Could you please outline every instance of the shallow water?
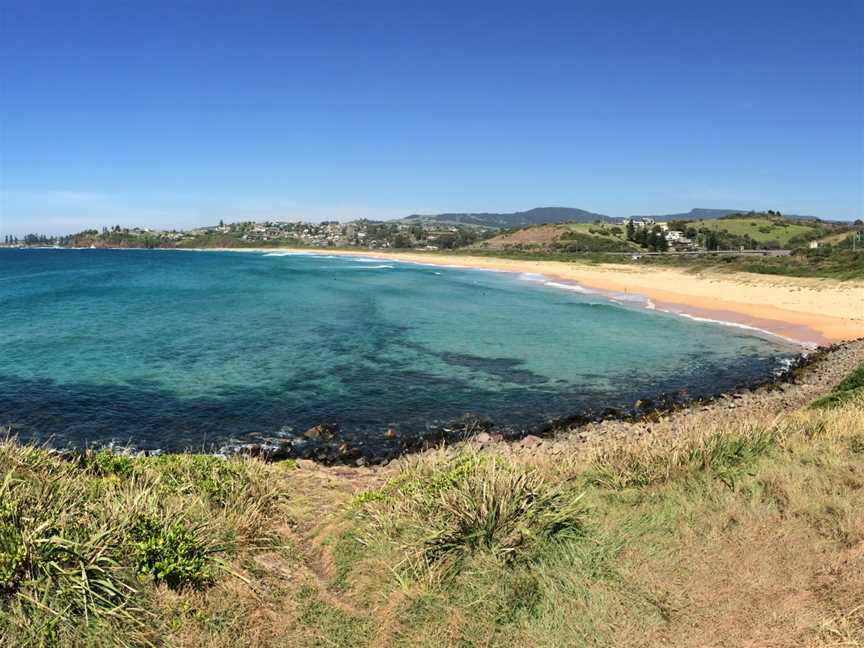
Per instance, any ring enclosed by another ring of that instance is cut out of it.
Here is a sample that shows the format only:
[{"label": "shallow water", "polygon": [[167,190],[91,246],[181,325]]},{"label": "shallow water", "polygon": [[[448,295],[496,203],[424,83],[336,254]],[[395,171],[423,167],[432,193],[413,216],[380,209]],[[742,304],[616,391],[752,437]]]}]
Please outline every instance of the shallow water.
[{"label": "shallow water", "polygon": [[388,424],[395,424],[401,438],[427,434],[467,412],[521,429],[574,412],[626,406],[638,398],[687,389],[692,397],[716,393],[768,376],[799,348],[742,330],[650,311],[637,302],[617,302],[599,295],[544,283],[539,277],[409,264],[378,259],[276,253],[119,250],[0,250],[0,425],[10,424],[23,439],[50,439],[54,445],[129,443],[139,448],[208,449],[230,442],[297,437],[317,422],[336,422],[352,440],[381,439]]}]

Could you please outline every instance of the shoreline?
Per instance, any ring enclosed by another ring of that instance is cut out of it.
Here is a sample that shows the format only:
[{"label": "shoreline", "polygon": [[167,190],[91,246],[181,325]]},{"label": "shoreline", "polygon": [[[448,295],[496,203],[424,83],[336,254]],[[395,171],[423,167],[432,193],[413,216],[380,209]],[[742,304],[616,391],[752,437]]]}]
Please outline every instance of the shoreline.
[{"label": "shoreline", "polygon": [[[215,248],[145,248],[168,251],[261,253],[364,257],[431,266],[482,270],[539,276],[548,283],[560,283],[562,289],[579,288],[616,301],[634,301],[633,296],[645,298],[647,308],[700,321],[741,328],[757,335],[768,335],[809,349],[864,338],[864,282],[748,273],[695,272],[677,268],[650,268],[610,263],[595,265],[570,261],[517,259],[423,252],[284,247]],[[121,247],[100,249],[146,249]]]},{"label": "shoreline", "polygon": [[[610,441],[633,441],[657,434],[663,435],[662,429],[684,421],[702,422],[718,416],[774,418],[788,407],[802,407],[828,392],[864,361],[864,342],[863,338],[798,354],[783,370],[753,381],[739,384],[734,389],[693,397],[670,393],[646,394],[631,407],[584,410],[518,429],[511,426],[468,414],[421,436],[386,435],[381,439],[369,438],[360,442],[343,434],[338,423],[321,423],[290,440],[282,437],[264,437],[255,441],[225,441],[206,449],[144,449],[131,444],[114,442],[83,447],[53,446],[45,440],[36,443],[56,456],[74,461],[87,453],[107,449],[127,456],[200,455],[220,457],[245,456],[269,462],[289,460],[331,467],[380,467],[443,449],[452,453],[467,445],[495,452],[535,454],[539,452],[557,454],[568,448],[596,447]],[[12,427],[6,432],[24,445],[34,444],[34,439],[21,441]]]},{"label": "shoreline", "polygon": [[594,266],[561,261],[540,261],[408,252],[384,252],[377,250],[338,250],[280,247],[276,248],[197,248],[193,251],[277,253],[282,252],[299,254],[368,257],[434,266],[538,275],[546,281],[587,289],[611,299],[636,296],[646,298],[649,308],[693,319],[748,329],[755,334],[766,333],[809,348],[864,338],[864,286],[859,282],[836,282],[831,280],[743,274],[694,274],[678,269],[638,268],[614,264]]}]

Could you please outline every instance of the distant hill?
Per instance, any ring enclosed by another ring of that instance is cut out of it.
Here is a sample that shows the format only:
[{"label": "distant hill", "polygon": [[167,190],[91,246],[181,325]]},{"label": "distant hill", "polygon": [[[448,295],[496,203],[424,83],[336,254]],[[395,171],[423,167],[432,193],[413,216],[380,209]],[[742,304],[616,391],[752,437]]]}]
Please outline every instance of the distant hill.
[{"label": "distant hill", "polygon": [[499,233],[491,238],[482,240],[472,245],[473,249],[508,251],[535,252],[562,252],[566,253],[585,252],[621,252],[640,251],[640,246],[626,239],[625,229],[619,225],[610,224],[578,223],[569,222],[556,224],[532,225]]},{"label": "distant hill", "polygon": [[[616,222],[620,220],[607,215],[576,208],[564,207],[538,207],[531,210],[508,213],[478,212],[447,213],[427,215],[416,214],[400,219],[395,222],[414,223],[422,222],[479,227],[493,229],[508,229],[542,224]],[[753,210],[743,209],[719,209],[693,208],[688,212],[667,214],[635,215],[631,218],[653,218],[659,221],[684,220],[692,221],[717,219],[736,213],[748,214]],[[814,216],[791,214],[782,214],[785,218],[795,220],[820,220]]]},{"label": "distant hill", "polygon": [[506,213],[448,213],[433,215],[412,215],[400,220],[404,222],[436,222],[444,224],[458,224],[499,229],[505,229],[530,225],[563,223],[567,222],[584,223],[592,223],[596,221],[609,222],[616,220],[608,216],[576,208],[560,207],[542,207],[520,212]]},{"label": "distant hill", "polygon": [[[736,213],[746,214],[753,210],[739,209],[717,209],[695,208],[685,213],[646,215],[635,215],[631,218],[653,218],[659,221],[684,220],[705,220],[716,219]],[[818,217],[806,215],[788,214],[783,213],[783,216],[788,219],[801,220],[819,220]]]}]

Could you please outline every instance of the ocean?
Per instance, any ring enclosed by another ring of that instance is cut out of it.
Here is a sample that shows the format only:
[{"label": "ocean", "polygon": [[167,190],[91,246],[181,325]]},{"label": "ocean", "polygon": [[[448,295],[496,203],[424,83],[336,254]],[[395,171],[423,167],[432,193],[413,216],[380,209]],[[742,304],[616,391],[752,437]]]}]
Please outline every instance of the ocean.
[{"label": "ocean", "polygon": [[625,296],[616,299],[531,276],[381,260],[377,258],[284,253],[146,250],[6,250],[0,250],[0,426],[9,426],[22,440],[43,442],[58,447],[121,444],[140,449],[216,451],[249,443],[274,443],[299,449],[322,443],[327,434],[311,441],[303,433],[322,422],[340,428],[335,443],[351,445],[353,453],[389,452],[474,420],[490,422],[514,435],[534,430],[557,418],[631,407],[635,401],[670,393],[682,398],[708,396],[769,377],[801,350],[796,345],[747,330],[652,311],[647,303]]}]

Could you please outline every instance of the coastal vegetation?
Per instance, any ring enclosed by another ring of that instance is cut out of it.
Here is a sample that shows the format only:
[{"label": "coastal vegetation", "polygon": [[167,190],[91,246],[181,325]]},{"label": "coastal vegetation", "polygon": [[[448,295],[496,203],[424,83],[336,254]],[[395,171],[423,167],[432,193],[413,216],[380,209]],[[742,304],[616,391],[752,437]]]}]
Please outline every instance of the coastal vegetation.
[{"label": "coastal vegetation", "polygon": [[[304,247],[352,250],[369,249],[479,255],[521,259],[567,261],[581,263],[632,263],[680,267],[700,271],[728,271],[848,280],[864,278],[864,223],[839,223],[810,218],[784,216],[778,212],[742,212],[694,210],[689,214],[679,214],[665,222],[631,219],[617,222],[608,217],[585,212],[555,208],[551,211],[542,209],[508,215],[494,214],[445,214],[438,217],[416,217],[384,222],[363,219],[349,223],[255,222],[225,223],[187,231],[155,231],[117,226],[59,237],[31,234],[20,240],[6,236],[6,245],[79,247],[178,248],[253,248]],[[578,221],[560,222],[569,213]],[[552,222],[537,222],[547,216]]]},{"label": "coastal vegetation", "polygon": [[852,250],[850,239],[841,244],[824,246],[817,249],[798,249],[785,256],[741,255],[719,252],[699,254],[679,255],[613,254],[601,252],[582,253],[576,252],[527,250],[516,248],[492,250],[477,248],[449,251],[448,255],[461,255],[533,261],[557,261],[567,263],[594,265],[621,264],[651,267],[655,266],[679,268],[693,272],[715,272],[724,273],[745,272],[758,274],[835,279],[840,281],[864,279],[864,248]]},{"label": "coastal vegetation", "polygon": [[684,233],[691,239],[711,240],[712,244],[708,249],[720,249],[733,250],[741,247],[752,250],[761,249],[788,249],[804,246],[812,240],[817,240],[841,229],[817,220],[793,220],[784,218],[781,214],[772,211],[763,213],[731,214],[715,219],[686,220],[670,222],[670,228]]},{"label": "coastal vegetation", "polygon": [[323,467],[305,461],[267,464],[253,458],[188,455],[133,457],[108,450],[66,456],[6,439],[0,445],[0,634],[8,645],[40,646],[111,645],[242,646],[534,646],[769,645],[854,646],[864,643],[864,435],[863,364],[826,398],[795,412],[679,417],[669,433],[579,447],[561,455],[478,450],[469,445],[429,452],[381,468]]},{"label": "coastal vegetation", "polygon": [[815,249],[799,249],[786,256],[741,256],[717,254],[713,255],[663,256],[648,256],[626,262],[649,266],[661,266],[678,267],[698,272],[706,271],[717,272],[745,272],[759,274],[800,277],[827,278],[844,281],[864,279],[864,250],[858,249],[853,251],[848,243],[844,245],[826,246]]}]

